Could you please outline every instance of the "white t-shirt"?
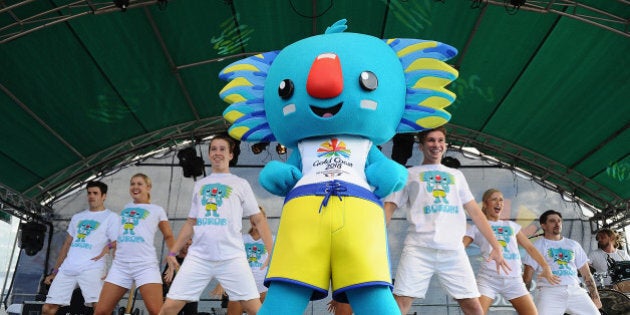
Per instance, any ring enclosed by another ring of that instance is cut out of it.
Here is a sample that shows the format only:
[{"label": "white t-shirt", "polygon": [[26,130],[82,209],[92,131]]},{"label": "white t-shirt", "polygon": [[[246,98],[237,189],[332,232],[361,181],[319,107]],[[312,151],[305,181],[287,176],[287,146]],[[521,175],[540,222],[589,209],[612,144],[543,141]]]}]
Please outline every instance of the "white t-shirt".
[{"label": "white t-shirt", "polygon": [[594,250],[589,253],[588,257],[593,268],[595,268],[596,272],[608,275],[602,279],[604,279],[604,285],[610,285],[612,282],[608,272],[608,263],[607,256],[608,256],[615,261],[630,261],[630,256],[625,251],[621,250],[616,250],[611,253],[607,253],[599,248]]},{"label": "white t-shirt", "polygon": [[212,261],[217,261],[231,259],[238,257],[245,257],[245,253],[242,238],[242,218],[259,213],[258,203],[249,183],[244,179],[235,175],[227,173],[213,173],[195,183],[190,211],[188,217],[196,219],[192,244],[188,251],[189,255]]},{"label": "white t-shirt", "polygon": [[145,262],[158,262],[156,250],[154,243],[155,234],[158,229],[158,224],[163,221],[168,221],[165,210],[160,206],[152,204],[142,204],[128,203],[120,213],[121,221],[120,231],[118,236],[117,247],[115,255],[115,260],[128,263]]},{"label": "white t-shirt", "polygon": [[59,269],[62,271],[75,272],[79,272],[92,269],[103,269],[105,266],[105,257],[93,262],[92,258],[99,255],[109,242],[116,240],[118,233],[120,224],[118,215],[108,209],[100,211],[95,211],[85,210],[73,215],[68,227],[67,232],[73,239],[67,255]]},{"label": "white t-shirt", "polygon": [[512,221],[507,221],[499,220],[497,221],[488,221],[498,242],[502,245],[503,251],[503,256],[508,265],[511,269],[507,275],[502,271],[498,276],[496,270],[496,265],[495,261],[486,261],[492,249],[490,245],[483,235],[475,225],[470,226],[465,235],[473,239],[473,243],[479,246],[484,260],[481,264],[478,273],[484,275],[494,277],[516,277],[520,278],[522,275],[522,266],[521,257],[516,236],[521,229],[520,225]]},{"label": "white t-shirt", "polygon": [[464,176],[460,171],[440,164],[414,166],[408,169],[408,178],[407,183],[403,189],[386,197],[385,201],[394,203],[399,207],[407,207],[407,220],[411,223],[404,245],[412,245],[445,250],[452,250],[463,248],[462,239],[466,231],[466,216],[463,205],[474,199]]},{"label": "white t-shirt", "polygon": [[320,183],[335,180],[340,180],[351,183],[370,189],[365,173],[366,160],[370,149],[372,145],[371,141],[365,138],[353,136],[341,136],[337,137],[327,137],[310,139],[304,140],[298,143],[298,147],[302,161],[302,172],[303,176],[298,182],[295,187],[315,183]]},{"label": "white t-shirt", "polygon": [[[580,244],[573,240],[563,237],[560,241],[551,240],[541,237],[533,243],[550,267],[554,275],[560,276],[561,281],[559,285],[579,285],[580,281],[578,277],[578,269],[585,265],[588,261],[587,256]],[[537,274],[543,270],[535,260],[528,255],[523,258],[523,263],[532,267]],[[552,286],[545,278],[541,278],[538,283],[538,286]]]},{"label": "white t-shirt", "polygon": [[246,256],[250,267],[254,276],[256,283],[262,283],[266,275],[268,268],[268,266],[263,269],[261,269],[269,254],[262,239],[254,240],[252,236],[248,233],[244,233],[242,237],[245,248]]}]

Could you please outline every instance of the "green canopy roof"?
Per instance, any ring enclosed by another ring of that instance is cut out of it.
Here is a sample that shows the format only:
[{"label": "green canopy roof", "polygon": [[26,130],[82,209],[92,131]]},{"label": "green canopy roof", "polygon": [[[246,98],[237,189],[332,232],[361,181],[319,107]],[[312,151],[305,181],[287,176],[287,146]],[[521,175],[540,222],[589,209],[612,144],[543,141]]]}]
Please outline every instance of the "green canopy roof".
[{"label": "green canopy roof", "polygon": [[41,203],[48,202],[89,177],[102,174],[155,150],[174,147],[182,141],[199,139],[227,128],[221,115],[226,105],[217,95],[224,84],[216,75],[229,63],[247,55],[279,49],[302,38],[321,33],[338,19],[348,18],[348,31],[368,34],[383,38],[404,37],[439,40],[457,48],[460,54],[449,62],[460,70],[460,77],[449,88],[457,93],[457,101],[446,109],[454,115],[449,126],[453,146],[474,146],[485,155],[499,158],[504,165],[529,171],[535,180],[595,207],[599,217],[626,224],[626,213],[630,204],[630,3],[621,0],[537,1],[515,8],[509,1],[397,0],[352,1],[316,0],[311,1],[217,0],[130,1],[125,11],[114,5],[125,1],[58,1],[6,0],[0,3],[0,166],[1,200],[13,207],[24,206],[7,195]]}]

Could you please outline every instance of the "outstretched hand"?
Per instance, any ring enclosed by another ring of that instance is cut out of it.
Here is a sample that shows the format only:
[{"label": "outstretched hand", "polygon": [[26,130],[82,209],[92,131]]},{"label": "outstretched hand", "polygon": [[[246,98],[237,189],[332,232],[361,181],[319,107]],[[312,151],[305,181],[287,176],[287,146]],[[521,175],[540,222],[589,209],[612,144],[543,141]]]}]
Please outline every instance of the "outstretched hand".
[{"label": "outstretched hand", "polygon": [[494,260],[496,264],[496,269],[498,274],[502,273],[501,272],[501,268],[505,273],[506,274],[508,274],[511,269],[505,260],[503,256],[502,250],[498,250],[492,249],[489,256],[485,261],[489,261]]},{"label": "outstretched hand", "polygon": [[168,267],[165,274],[163,279],[166,284],[171,283],[174,277],[175,271],[177,271],[178,270],[180,266],[175,257],[176,256],[167,256],[166,261],[168,265]]},{"label": "outstretched hand", "polygon": [[560,284],[561,280],[559,276],[553,274],[551,268],[548,266],[544,267],[543,266],[542,272],[538,275],[537,279],[540,280],[541,278],[545,278],[551,285],[555,285]]}]

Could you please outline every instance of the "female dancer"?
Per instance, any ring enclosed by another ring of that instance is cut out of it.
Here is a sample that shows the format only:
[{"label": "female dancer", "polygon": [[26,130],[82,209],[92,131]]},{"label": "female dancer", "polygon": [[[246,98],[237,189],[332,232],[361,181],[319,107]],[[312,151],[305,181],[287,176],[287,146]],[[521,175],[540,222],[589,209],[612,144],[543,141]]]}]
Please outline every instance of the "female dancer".
[{"label": "female dancer", "polygon": [[[495,262],[489,261],[483,261],[477,274],[478,289],[481,295],[479,299],[485,314],[498,294],[510,301],[512,305],[519,314],[537,314],[537,310],[532,298],[522,279],[522,264],[518,245],[522,246],[533,259],[544,268],[540,275],[553,284],[558,284],[560,280],[557,276],[552,274],[550,267],[546,262],[543,257],[524,234],[518,224],[512,221],[500,220],[500,215],[503,209],[504,201],[502,193],[496,189],[490,189],[483,193],[482,202],[482,210],[491,226],[496,238],[503,247],[503,257],[512,270],[506,274],[502,273],[497,274]],[[488,257],[491,248],[474,224],[467,231],[463,240],[465,247],[474,242],[479,246],[483,257]]]},{"label": "female dancer", "polygon": [[133,201],[125,206],[120,214],[122,222],[117,241],[115,256],[101,292],[94,315],[111,315],[118,302],[129,289],[138,288],[148,311],[150,315],[157,315],[163,303],[162,284],[162,279],[154,243],[154,237],[158,227],[162,233],[168,248],[172,248],[174,237],[165,211],[162,207],[150,203],[150,192],[152,185],[150,178],[146,174],[138,173],[131,177],[129,191]]}]

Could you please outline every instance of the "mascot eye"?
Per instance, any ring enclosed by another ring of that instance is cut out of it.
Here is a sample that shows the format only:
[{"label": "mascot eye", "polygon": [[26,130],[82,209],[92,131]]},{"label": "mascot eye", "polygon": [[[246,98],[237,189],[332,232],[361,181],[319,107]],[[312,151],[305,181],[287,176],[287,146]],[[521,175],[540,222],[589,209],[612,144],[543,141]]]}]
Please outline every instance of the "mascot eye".
[{"label": "mascot eye", "polygon": [[278,93],[281,98],[286,100],[290,98],[294,93],[294,86],[293,82],[289,79],[284,79],[280,84],[278,89]]},{"label": "mascot eye", "polygon": [[378,80],[376,76],[373,72],[369,71],[364,71],[360,73],[359,81],[360,85],[364,90],[368,91],[372,91],[376,89],[378,85]]}]

